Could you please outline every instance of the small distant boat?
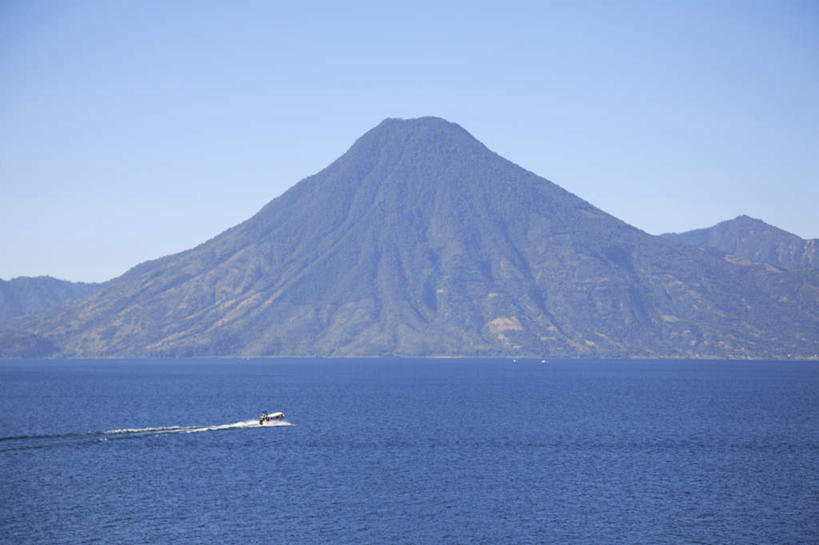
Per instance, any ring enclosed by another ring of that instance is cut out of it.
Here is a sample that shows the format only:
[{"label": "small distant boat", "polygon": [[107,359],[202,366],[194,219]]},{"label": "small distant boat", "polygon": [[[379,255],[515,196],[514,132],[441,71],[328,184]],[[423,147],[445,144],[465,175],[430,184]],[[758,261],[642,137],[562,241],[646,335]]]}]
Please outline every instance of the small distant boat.
[{"label": "small distant boat", "polygon": [[285,416],[283,412],[274,412],[270,413],[264,412],[260,417],[259,421],[259,425],[261,426],[283,420]]}]

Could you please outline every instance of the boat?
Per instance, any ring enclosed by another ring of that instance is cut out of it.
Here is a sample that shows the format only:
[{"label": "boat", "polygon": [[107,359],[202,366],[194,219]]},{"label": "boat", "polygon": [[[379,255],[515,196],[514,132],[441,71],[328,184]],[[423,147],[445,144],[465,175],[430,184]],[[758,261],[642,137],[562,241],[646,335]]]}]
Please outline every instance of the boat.
[{"label": "boat", "polygon": [[274,412],[270,413],[264,412],[260,417],[259,421],[259,425],[261,426],[283,420],[285,416],[283,412]]}]

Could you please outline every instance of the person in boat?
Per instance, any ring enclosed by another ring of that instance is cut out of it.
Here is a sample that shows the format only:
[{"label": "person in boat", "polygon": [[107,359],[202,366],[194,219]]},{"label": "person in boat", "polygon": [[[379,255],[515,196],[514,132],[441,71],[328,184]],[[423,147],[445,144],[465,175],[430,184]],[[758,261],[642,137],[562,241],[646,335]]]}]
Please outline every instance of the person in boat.
[{"label": "person in boat", "polygon": [[267,413],[265,412],[263,412],[260,418],[259,425],[263,425],[263,424],[267,419]]}]

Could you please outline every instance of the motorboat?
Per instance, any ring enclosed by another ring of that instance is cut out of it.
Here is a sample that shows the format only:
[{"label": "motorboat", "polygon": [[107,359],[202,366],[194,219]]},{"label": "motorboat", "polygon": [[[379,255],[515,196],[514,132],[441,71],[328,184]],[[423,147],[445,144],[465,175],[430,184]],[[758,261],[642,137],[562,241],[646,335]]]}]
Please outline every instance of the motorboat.
[{"label": "motorboat", "polygon": [[259,425],[262,426],[266,424],[273,423],[283,420],[285,416],[283,412],[274,412],[270,413],[264,412],[260,417],[259,421]]}]

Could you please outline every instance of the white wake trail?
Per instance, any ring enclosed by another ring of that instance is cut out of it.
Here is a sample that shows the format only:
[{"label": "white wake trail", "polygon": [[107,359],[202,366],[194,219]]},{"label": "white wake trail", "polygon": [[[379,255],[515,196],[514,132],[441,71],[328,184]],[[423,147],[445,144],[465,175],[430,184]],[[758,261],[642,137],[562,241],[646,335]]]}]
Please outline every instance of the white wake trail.
[{"label": "white wake trail", "polygon": [[228,424],[200,426],[171,426],[159,427],[127,428],[108,430],[101,433],[108,435],[151,435],[171,433],[193,433],[209,431],[216,431],[234,429],[259,428],[293,426],[290,422],[283,420],[268,422],[261,425],[257,419],[252,419]]}]

